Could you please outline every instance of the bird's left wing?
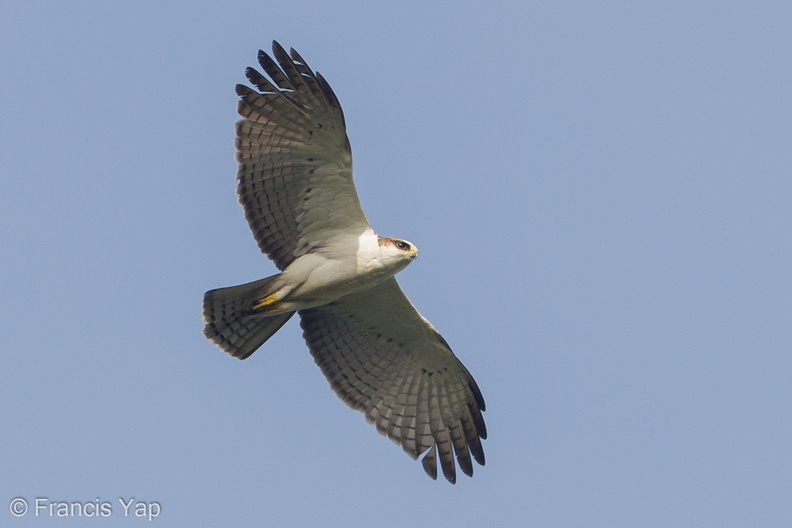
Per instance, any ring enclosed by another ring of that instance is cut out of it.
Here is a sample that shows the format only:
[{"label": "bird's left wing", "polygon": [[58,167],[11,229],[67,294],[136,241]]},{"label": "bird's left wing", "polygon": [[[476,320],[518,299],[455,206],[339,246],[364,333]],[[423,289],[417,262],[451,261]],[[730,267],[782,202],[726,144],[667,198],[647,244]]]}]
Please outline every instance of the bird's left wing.
[{"label": "bird's left wing", "polygon": [[338,396],[351,407],[364,413],[367,420],[404,449],[413,459],[428,451],[422,460],[425,471],[434,479],[437,475],[437,452],[444,476],[453,483],[456,478],[454,454],[462,471],[470,476],[473,471],[471,456],[482,466],[485,460],[481,440],[487,437],[482,413],[485,409],[484,400],[473,378],[432,325],[418,313],[399,287],[395,279],[391,278],[373,288],[344,297],[325,306],[300,311],[304,336],[314,358]]},{"label": "bird's left wing", "polygon": [[357,237],[370,227],[362,210],[352,178],[352,158],[341,105],[329,85],[319,73],[312,71],[303,58],[292,48],[288,54],[277,42],[273,42],[273,58],[263,51],[259,51],[259,63],[269,78],[251,67],[246,70],[246,75],[259,91],[237,84],[237,93],[241,96],[237,111],[245,119],[237,123],[238,195],[250,227],[261,250],[271,258],[280,269],[284,269],[297,257],[338,237]]}]

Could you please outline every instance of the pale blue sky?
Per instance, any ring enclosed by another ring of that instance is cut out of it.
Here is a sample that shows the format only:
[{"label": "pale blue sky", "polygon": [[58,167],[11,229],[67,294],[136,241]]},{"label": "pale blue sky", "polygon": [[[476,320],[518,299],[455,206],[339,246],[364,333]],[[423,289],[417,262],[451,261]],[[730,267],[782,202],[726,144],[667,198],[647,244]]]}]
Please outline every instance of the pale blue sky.
[{"label": "pale blue sky", "polygon": [[[0,526],[129,526],[118,498],[159,502],[163,511],[151,526],[370,526],[693,527],[792,526],[792,68],[792,5],[788,2],[348,2],[7,2],[0,12],[0,305],[4,365],[0,372]],[[303,343],[296,318],[247,361],[234,360],[202,337],[201,300],[205,290],[269,276],[275,269],[258,251],[235,198],[233,146],[237,83],[272,39],[295,48],[328,79],[344,106],[363,206],[378,233],[410,239],[421,249],[421,258],[398,276],[409,297],[440,330],[475,377],[487,402],[487,465],[454,486],[427,478],[421,468],[334,396]],[[10,515],[13,498],[113,502],[112,518],[86,520]]]}]

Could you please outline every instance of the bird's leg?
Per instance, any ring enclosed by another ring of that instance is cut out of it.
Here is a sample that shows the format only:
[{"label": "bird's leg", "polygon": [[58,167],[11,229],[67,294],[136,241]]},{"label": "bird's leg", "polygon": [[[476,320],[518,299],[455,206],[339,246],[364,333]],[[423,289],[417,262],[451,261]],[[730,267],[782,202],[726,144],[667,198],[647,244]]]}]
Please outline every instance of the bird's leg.
[{"label": "bird's leg", "polygon": [[256,301],[252,308],[255,313],[274,313],[282,310],[279,297],[275,294],[270,294],[263,298]]}]

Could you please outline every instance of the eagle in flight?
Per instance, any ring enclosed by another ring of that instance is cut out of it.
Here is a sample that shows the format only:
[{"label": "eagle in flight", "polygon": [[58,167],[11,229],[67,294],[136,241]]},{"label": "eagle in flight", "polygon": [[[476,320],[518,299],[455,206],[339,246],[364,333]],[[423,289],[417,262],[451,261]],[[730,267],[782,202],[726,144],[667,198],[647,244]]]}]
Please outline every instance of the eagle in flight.
[{"label": "eagle in flight", "polygon": [[477,384],[440,334],[412,305],[393,277],[417,257],[417,247],[403,239],[378,236],[365,217],[353,182],[351,149],[340,103],[325,79],[292,48],[289,53],[273,41],[273,58],[261,50],[257,60],[269,79],[253,68],[246,68],[246,77],[258,90],[237,84],[238,112],[243,119],[236,124],[237,194],[259,249],[273,261],[281,273],[251,283],[208,291],[203,298],[204,334],[228,354],[243,360],[251,355],[295,314],[299,313],[304,337],[313,357],[337,395],[416,460],[423,452],[422,465],[429,477],[437,479],[437,459],[447,481],[456,482],[456,462],[466,475],[473,476],[472,458],[483,466],[485,461],[481,440],[487,437],[482,413],[486,407]]}]

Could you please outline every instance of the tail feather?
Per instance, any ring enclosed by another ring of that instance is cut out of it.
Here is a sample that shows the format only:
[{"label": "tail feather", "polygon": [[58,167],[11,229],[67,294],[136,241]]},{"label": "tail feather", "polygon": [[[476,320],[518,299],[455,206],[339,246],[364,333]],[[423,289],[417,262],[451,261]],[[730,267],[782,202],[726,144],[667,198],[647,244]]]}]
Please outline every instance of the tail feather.
[{"label": "tail feather", "polygon": [[204,334],[224,351],[240,359],[245,359],[253,353],[273,335],[294,315],[293,311],[267,316],[254,312],[251,308],[255,300],[267,295],[269,287],[277,275],[242,285],[212,290],[205,294],[203,304],[203,314],[205,322]]}]

